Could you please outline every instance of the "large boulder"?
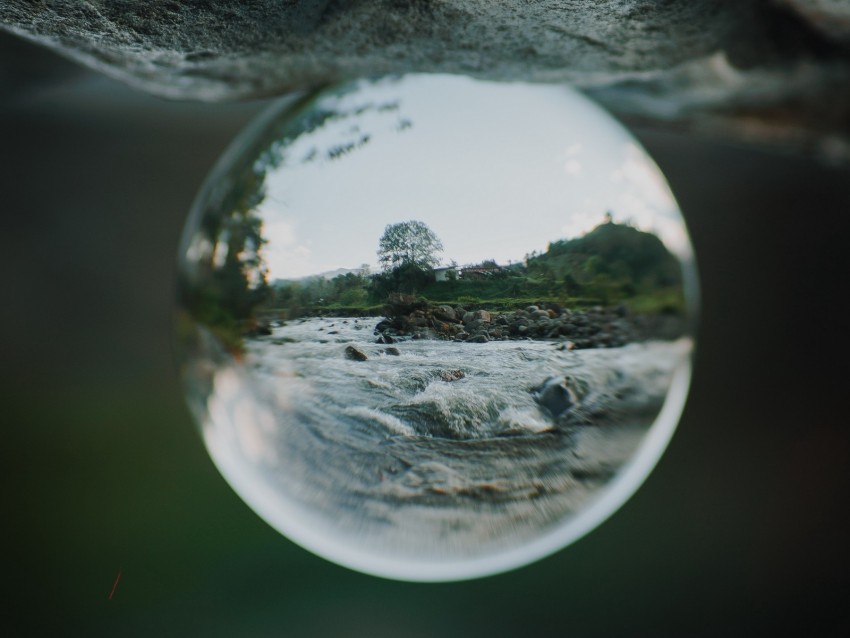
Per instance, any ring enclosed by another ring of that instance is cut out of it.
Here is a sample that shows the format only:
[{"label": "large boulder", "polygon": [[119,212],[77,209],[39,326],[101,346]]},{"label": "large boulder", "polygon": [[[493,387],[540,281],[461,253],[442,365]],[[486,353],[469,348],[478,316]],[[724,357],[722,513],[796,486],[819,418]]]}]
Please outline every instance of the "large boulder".
[{"label": "large boulder", "polygon": [[356,361],[365,361],[369,358],[364,352],[353,346],[350,345],[345,348],[344,353],[345,358]]},{"label": "large boulder", "polygon": [[575,393],[569,385],[569,379],[566,377],[550,377],[539,386],[533,390],[535,399],[540,406],[554,418],[558,418],[572,408],[577,402],[577,398]]},{"label": "large boulder", "polygon": [[453,323],[457,321],[457,317],[455,311],[451,306],[445,305],[439,305],[432,311],[435,318],[441,321]]}]

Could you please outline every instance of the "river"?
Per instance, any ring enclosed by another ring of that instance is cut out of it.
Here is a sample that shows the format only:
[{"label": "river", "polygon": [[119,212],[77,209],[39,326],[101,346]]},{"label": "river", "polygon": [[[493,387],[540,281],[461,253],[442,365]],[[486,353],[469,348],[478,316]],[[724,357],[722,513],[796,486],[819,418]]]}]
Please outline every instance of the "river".
[{"label": "river", "polygon": [[[312,318],[275,328],[271,336],[249,340],[242,364],[216,365],[204,403],[195,405],[200,410],[207,444],[220,468],[246,500],[294,538],[310,546],[323,538],[343,538],[358,551],[444,560],[499,552],[546,532],[582,510],[633,456],[659,413],[677,368],[690,357],[690,340],[637,343],[610,349],[567,350],[550,341],[495,341],[480,344],[430,340],[406,340],[390,346],[375,343],[374,318]],[[571,408],[555,416],[537,401],[542,384],[555,377],[570,389]],[[346,358],[344,349],[353,345],[369,357],[363,361]]]}]

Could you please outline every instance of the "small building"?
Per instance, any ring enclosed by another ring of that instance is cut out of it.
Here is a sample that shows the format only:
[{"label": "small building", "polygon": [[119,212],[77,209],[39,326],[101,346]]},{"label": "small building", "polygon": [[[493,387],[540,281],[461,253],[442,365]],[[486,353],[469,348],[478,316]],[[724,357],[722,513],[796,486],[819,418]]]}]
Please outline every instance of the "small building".
[{"label": "small building", "polygon": [[[450,267],[443,267],[434,269],[435,278],[437,282],[446,281],[450,280],[452,278],[457,278],[457,271],[455,267],[448,266]],[[451,276],[450,273],[454,273],[454,277]]]},{"label": "small building", "polygon": [[468,280],[477,280],[489,278],[502,271],[502,268],[496,265],[492,266],[477,266],[463,267],[461,277]]}]

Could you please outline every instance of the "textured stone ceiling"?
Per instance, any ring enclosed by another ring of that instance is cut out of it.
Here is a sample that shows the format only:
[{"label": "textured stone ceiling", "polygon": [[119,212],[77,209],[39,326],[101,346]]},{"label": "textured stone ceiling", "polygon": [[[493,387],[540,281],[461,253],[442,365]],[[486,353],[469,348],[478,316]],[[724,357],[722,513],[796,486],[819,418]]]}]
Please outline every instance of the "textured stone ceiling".
[{"label": "textured stone ceiling", "polygon": [[552,0],[548,1],[418,0],[255,0],[249,3],[223,0],[43,0],[4,0],[0,6],[0,26],[149,92],[174,99],[233,100],[281,94],[347,78],[414,71],[458,73],[497,80],[568,83],[581,88],[625,120],[727,136],[742,141],[771,144],[812,152],[834,161],[850,161],[850,2],[839,0],[667,0]]}]

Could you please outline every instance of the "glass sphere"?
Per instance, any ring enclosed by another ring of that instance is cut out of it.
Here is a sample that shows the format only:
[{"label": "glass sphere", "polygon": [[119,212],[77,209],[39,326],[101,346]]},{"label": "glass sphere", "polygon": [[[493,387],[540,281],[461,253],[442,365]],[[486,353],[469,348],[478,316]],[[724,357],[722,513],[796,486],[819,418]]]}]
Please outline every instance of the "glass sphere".
[{"label": "glass sphere", "polygon": [[203,187],[189,216],[180,252],[177,344],[188,403],[215,464],[240,496],[265,520],[301,546],[348,567],[385,577],[429,581],[471,578],[514,568],[556,551],[595,527],[623,503],[650,472],[675,429],[689,385],[696,301],[693,253],[680,211],[661,173],[637,142],[613,119],[584,97],[565,87],[493,83],[452,76],[415,75],[347,83],[280,102],[249,127],[227,151]]}]

